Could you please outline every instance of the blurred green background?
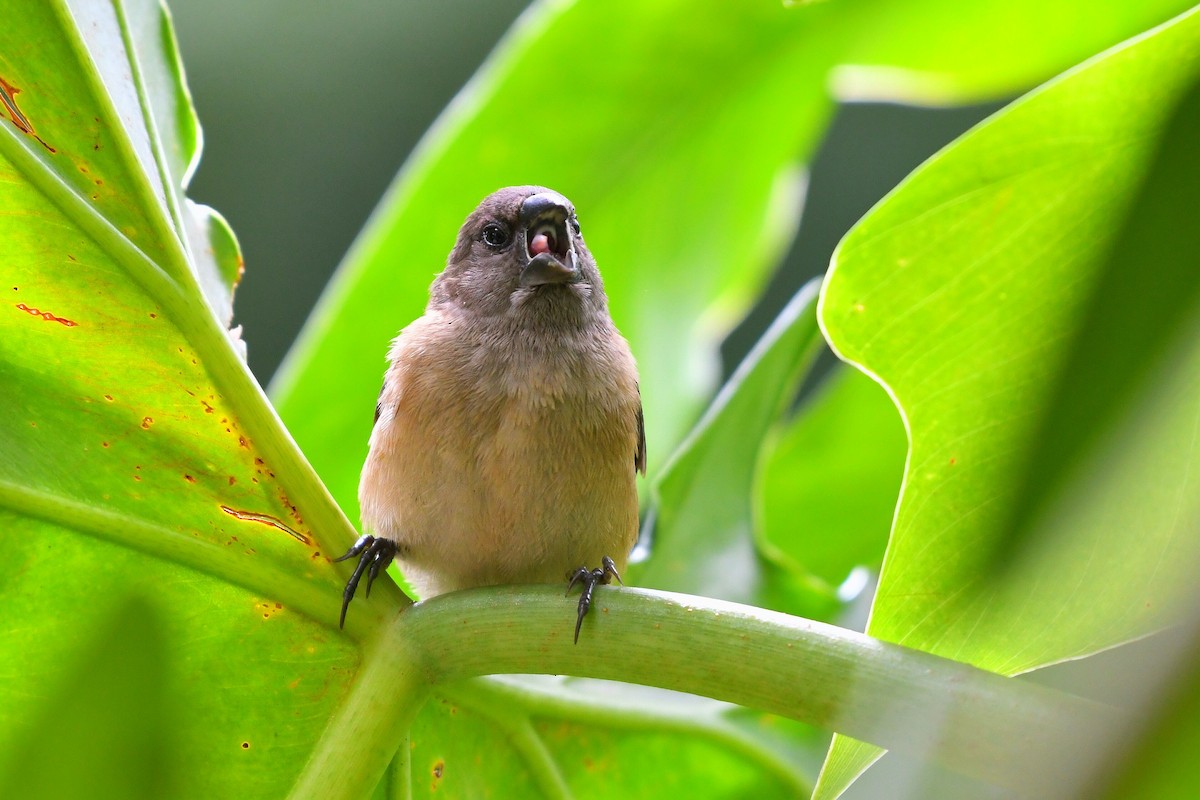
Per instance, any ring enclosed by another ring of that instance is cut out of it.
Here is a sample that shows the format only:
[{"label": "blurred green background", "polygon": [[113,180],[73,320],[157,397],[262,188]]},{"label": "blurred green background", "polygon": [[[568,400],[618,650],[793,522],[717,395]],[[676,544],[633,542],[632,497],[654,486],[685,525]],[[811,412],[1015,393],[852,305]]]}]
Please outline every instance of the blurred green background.
[{"label": "blurred green background", "polygon": [[[414,145],[527,4],[519,0],[443,0],[439,3],[350,1],[337,4],[290,0],[174,0],[171,4],[191,92],[204,130],[204,154],[189,195],[223,212],[240,238],[247,269],[237,295],[234,321],[244,326],[251,366],[262,384],[269,380],[331,274]],[[813,164],[800,234],[781,268],[747,320],[734,331],[722,350],[727,372],[805,280],[824,272],[836,242],[869,207],[926,157],[995,109],[998,104],[963,108],[926,109],[880,104],[843,105]],[[441,263],[427,265],[431,280]],[[386,342],[379,342],[381,371]],[[410,321],[397,317],[396,329]],[[480,198],[463,198],[466,207]]]}]

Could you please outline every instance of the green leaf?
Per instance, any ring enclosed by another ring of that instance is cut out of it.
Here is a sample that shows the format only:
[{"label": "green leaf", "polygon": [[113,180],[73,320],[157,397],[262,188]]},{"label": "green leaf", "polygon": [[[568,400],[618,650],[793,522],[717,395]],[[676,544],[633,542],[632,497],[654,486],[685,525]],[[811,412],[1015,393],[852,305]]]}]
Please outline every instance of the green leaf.
[{"label": "green leaf", "polygon": [[[54,684],[108,616],[98,598],[121,597],[133,589],[156,599],[173,701],[188,713],[171,717],[172,737],[190,761],[178,796],[282,796],[295,776],[294,756],[310,749],[345,690],[361,656],[348,640],[334,634],[341,580],[317,540],[342,542],[353,535],[255,385],[224,326],[239,262],[235,242],[218,218],[185,202],[181,185],[194,160],[197,137],[165,12],[156,2],[137,0],[118,4],[31,2],[9,16],[0,35],[0,208],[0,237],[5,243],[5,302],[0,312],[0,526],[0,617],[8,621],[0,661],[0,752],[14,752],[22,729],[15,723],[44,715],[43,679]],[[358,634],[400,596],[386,587],[378,599],[355,609]],[[97,787],[122,780],[115,774],[96,774]],[[98,682],[95,692],[124,690]]]},{"label": "green leaf", "polygon": [[[1087,515],[1122,512],[1112,499],[1131,505],[1121,494],[1139,492],[1145,505],[1162,504],[1143,517],[1147,526],[1138,532],[1138,546],[1169,554],[1179,548],[1161,543],[1164,533],[1188,540],[1184,547],[1185,570],[1160,570],[1153,580],[1173,580],[1174,603],[1187,617],[1162,637],[1168,644],[1153,662],[1128,663],[1120,675],[1152,722],[1134,746],[1125,748],[1123,765],[1105,796],[1173,797],[1191,794],[1197,778],[1194,759],[1187,756],[1197,743],[1198,659],[1195,588],[1195,532],[1200,521],[1200,487],[1191,475],[1198,461],[1196,409],[1200,386],[1200,231],[1191,222],[1200,203],[1200,155],[1194,146],[1200,126],[1200,81],[1194,81],[1167,127],[1152,166],[1139,192],[1130,201],[1130,212],[1105,259],[1031,451],[1018,494],[1011,537],[999,549],[997,564],[1003,576],[1072,537],[1092,539],[1093,547],[1121,554],[1121,544],[1104,541],[1104,526],[1093,527]],[[1175,525],[1164,526],[1154,518],[1174,514]],[[1043,468],[1045,460],[1059,465],[1056,471]],[[1138,732],[1140,718],[1124,728]]]},{"label": "green leaf", "polygon": [[868,99],[920,103],[966,103],[1006,97],[1021,92],[1084,58],[1191,7],[1192,1],[1079,3],[1030,0],[961,3],[954,0],[915,0],[903,3],[871,3],[859,4],[861,39],[852,46],[833,78],[835,92],[843,99]]},{"label": "green leaf", "polygon": [[858,371],[841,366],[832,373],[769,446],[758,487],[761,537],[800,570],[832,594],[858,566],[878,568],[884,553],[900,487],[907,450],[907,436],[896,408],[883,388]]},{"label": "green leaf", "polygon": [[[1129,203],[1129,212],[1103,261],[1097,266],[1095,282],[1035,436],[1021,473],[1010,524],[1013,540],[1002,543],[996,558],[1003,569],[1023,551],[1035,551],[1038,519],[1091,472],[1113,435],[1127,419],[1154,402],[1154,396],[1172,384],[1171,374],[1190,375],[1185,343],[1196,327],[1200,300],[1200,234],[1191,223],[1200,201],[1200,158],[1194,144],[1200,126],[1200,91],[1195,84],[1184,98],[1165,132],[1145,181]],[[1169,431],[1155,460],[1166,462],[1169,451],[1182,450],[1183,461],[1173,465],[1165,480],[1190,466],[1189,448],[1179,448],[1180,435],[1191,429],[1185,416]],[[1162,468],[1152,468],[1133,480],[1148,490],[1159,484],[1150,477]],[[1173,504],[1169,493],[1158,498],[1171,506],[1176,514],[1187,514],[1183,493]],[[1098,506],[1110,505],[1102,497],[1093,497],[1089,502]],[[1152,529],[1159,527],[1149,519],[1142,522]]]},{"label": "green leaf", "polygon": [[[162,621],[156,608],[141,598],[125,599],[115,613],[108,607],[82,649],[68,654],[64,681],[52,681],[38,714],[33,718],[6,720],[6,727],[14,732],[12,747],[6,748],[0,763],[0,795],[31,800],[74,797],[117,798],[178,796],[185,765],[175,727],[180,711],[168,690],[170,680]],[[46,691],[43,675],[30,673],[21,677],[28,691],[40,693]]]},{"label": "green leaf", "polygon": [[754,538],[752,500],[763,441],[794,395],[799,382],[818,351],[819,338],[815,310],[818,283],[811,282],[792,299],[726,383],[700,422],[666,467],[655,489],[652,558],[630,571],[637,585],[714,597],[827,617],[834,598],[804,586],[786,565],[759,550]]},{"label": "green leaf", "polygon": [[[820,739],[812,729],[762,714],[751,715],[723,703],[687,695],[597,681],[522,676],[479,680],[447,686],[420,713],[410,733],[414,797],[461,796],[490,792],[500,796],[536,796],[655,797],[668,787],[699,798],[739,796],[784,797],[809,792],[815,770],[802,780],[791,761],[794,752],[776,752],[783,734],[804,742],[811,752]],[[479,761],[478,753],[504,754]],[[645,780],[650,773],[658,773],[655,781]]]},{"label": "green leaf", "polygon": [[[1196,76],[1200,14],[1190,13],[1091,61],[1002,111],[919,169],[847,236],[840,248],[823,299],[821,322],[839,354],[881,378],[899,400],[912,434],[912,453],[868,633],[1010,675],[1098,650],[1153,630],[1170,619],[1170,603],[1194,574],[1196,506],[1199,453],[1193,440],[1199,354],[1176,349],[1155,394],[1119,420],[1097,414],[1059,423],[1107,422],[1104,433],[1074,438],[1073,443],[1102,442],[1080,489],[1042,515],[1037,562],[993,582],[990,558],[1007,538],[1030,458],[1041,447],[1038,423],[1058,407],[1054,388],[1064,376],[1072,342],[1087,331],[1093,288],[1102,281],[1113,237],[1122,230],[1178,98]],[[879,752],[838,737],[831,752],[816,796],[835,797]],[[1156,264],[1119,246],[1124,270],[1148,274]],[[1102,322],[1144,325],[1147,315],[1124,314]]]}]

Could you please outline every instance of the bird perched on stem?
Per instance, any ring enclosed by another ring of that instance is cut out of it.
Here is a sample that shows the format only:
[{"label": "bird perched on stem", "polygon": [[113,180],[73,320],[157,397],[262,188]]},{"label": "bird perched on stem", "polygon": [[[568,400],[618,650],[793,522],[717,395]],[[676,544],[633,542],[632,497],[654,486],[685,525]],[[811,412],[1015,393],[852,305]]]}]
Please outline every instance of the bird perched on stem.
[{"label": "bird perched on stem", "polygon": [[344,593],[341,621],[365,571],[369,585],[394,557],[422,597],[485,585],[569,581],[568,590],[582,583],[575,628],[576,642],[596,585],[620,574],[639,531],[636,472],[645,472],[645,436],[635,362],[627,344],[612,322],[598,267],[583,241],[573,205],[562,195],[540,186],[503,188],[483,200],[462,226],[444,271],[435,279],[424,315],[402,330],[393,342],[358,492],[365,534],[341,559],[360,558]]}]

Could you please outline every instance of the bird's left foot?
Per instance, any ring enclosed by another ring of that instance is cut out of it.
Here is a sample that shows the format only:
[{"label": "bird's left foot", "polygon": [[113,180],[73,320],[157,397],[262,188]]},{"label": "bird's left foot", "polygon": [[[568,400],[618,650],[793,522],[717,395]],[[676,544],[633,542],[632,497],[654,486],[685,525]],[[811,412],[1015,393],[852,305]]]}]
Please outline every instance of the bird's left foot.
[{"label": "bird's left foot", "polygon": [[582,622],[590,608],[593,593],[596,586],[602,584],[608,584],[611,578],[616,578],[617,582],[623,584],[614,562],[609,556],[603,556],[601,567],[591,569],[582,566],[568,573],[569,583],[567,590],[568,595],[577,584],[583,585],[578,605],[577,619],[574,634],[574,640],[577,645]]},{"label": "bird's left foot", "polygon": [[397,552],[397,543],[385,538],[379,538],[369,535],[364,535],[344,554],[333,561],[339,562],[355,556],[359,558],[357,566],[347,583],[344,592],[339,627],[343,627],[348,607],[353,598],[364,571],[369,568],[365,595],[369,597],[371,586],[380,571],[384,569],[390,564]]}]

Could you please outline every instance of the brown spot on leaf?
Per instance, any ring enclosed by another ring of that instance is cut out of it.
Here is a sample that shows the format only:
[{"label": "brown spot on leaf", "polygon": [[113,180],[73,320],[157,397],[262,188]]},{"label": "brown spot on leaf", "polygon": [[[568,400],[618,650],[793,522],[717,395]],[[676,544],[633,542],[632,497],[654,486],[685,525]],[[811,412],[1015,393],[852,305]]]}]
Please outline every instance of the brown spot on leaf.
[{"label": "brown spot on leaf", "polygon": [[149,429],[153,425],[154,421],[151,417],[147,416],[142,419],[141,426],[144,429]]},{"label": "brown spot on leaf", "polygon": [[196,478],[189,474],[185,474],[184,476],[185,480],[189,482],[189,483],[196,484]]}]

